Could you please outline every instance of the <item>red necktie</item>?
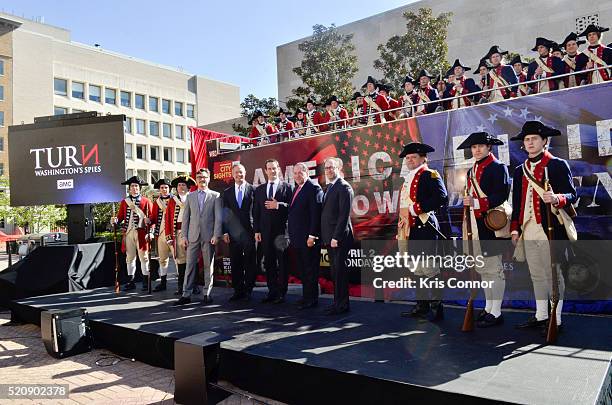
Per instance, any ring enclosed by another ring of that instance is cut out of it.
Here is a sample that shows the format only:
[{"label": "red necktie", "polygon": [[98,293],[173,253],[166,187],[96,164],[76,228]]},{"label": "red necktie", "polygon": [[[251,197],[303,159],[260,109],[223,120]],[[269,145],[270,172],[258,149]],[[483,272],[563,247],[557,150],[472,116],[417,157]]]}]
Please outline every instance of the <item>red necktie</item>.
[{"label": "red necktie", "polygon": [[292,199],[291,204],[292,206],[296,198],[302,187],[302,185],[300,185],[296,191]]}]

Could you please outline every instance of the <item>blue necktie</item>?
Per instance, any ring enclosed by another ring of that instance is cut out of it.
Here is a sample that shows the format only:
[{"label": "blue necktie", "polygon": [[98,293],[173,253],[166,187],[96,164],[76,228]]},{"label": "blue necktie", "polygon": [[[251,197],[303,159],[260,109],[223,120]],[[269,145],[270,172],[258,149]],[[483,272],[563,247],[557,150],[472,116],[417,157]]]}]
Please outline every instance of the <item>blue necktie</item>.
[{"label": "blue necktie", "polygon": [[241,208],[242,203],[243,199],[243,195],[242,186],[240,186],[239,189],[238,193],[237,198],[238,207]]},{"label": "blue necktie", "polygon": [[268,195],[268,199],[273,199],[273,183],[269,183]]},{"label": "blue necktie", "polygon": [[324,201],[325,201],[327,196],[334,185],[335,183],[336,182],[332,183],[327,187],[327,188],[324,194]]}]

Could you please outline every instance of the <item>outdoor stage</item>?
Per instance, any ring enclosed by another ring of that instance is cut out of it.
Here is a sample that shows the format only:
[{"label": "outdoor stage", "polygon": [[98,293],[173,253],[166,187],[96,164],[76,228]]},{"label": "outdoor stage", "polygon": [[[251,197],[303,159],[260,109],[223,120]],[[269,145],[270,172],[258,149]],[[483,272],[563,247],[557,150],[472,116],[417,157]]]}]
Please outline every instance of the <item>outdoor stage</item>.
[{"label": "outdoor stage", "polygon": [[438,324],[399,317],[401,312],[413,308],[406,304],[351,301],[351,313],[333,317],[323,315],[322,308],[329,304],[329,299],[320,299],[320,308],[300,311],[291,303],[299,297],[290,295],[288,304],[260,304],[263,293],[255,293],[251,302],[227,303],[232,290],[221,288],[214,289],[214,304],[204,307],[199,302],[183,307],[172,307],[174,284],[172,279],[168,291],[151,296],[137,292],[116,294],[109,288],[24,299],[12,304],[13,315],[23,321],[39,324],[41,311],[49,309],[87,308],[96,345],[105,347],[119,354],[159,366],[174,368],[174,340],[207,331],[215,331],[227,340],[221,341],[220,378],[248,391],[289,403],[407,403],[411,401],[434,403],[453,401],[476,403],[588,404],[609,403],[612,399],[611,375],[612,343],[611,317],[563,315],[564,330],[555,346],[546,346],[538,331],[515,331],[514,325],[529,318],[529,312],[506,312],[504,326],[467,333],[460,332],[464,312],[462,308],[445,308],[445,319]]}]

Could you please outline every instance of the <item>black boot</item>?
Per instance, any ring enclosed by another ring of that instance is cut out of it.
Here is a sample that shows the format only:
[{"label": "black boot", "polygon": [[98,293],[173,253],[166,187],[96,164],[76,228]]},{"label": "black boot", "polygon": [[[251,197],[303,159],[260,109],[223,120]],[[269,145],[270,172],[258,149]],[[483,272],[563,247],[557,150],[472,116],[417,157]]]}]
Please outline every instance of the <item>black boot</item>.
[{"label": "black boot", "polygon": [[161,276],[161,280],[159,284],[154,288],[153,292],[165,291],[167,287],[167,277],[168,276],[165,275]]},{"label": "black boot", "polygon": [[128,282],[123,287],[123,291],[128,291],[133,290],[136,288],[135,284],[133,280],[133,275]]},{"label": "black boot", "polygon": [[178,277],[177,286],[177,290],[174,295],[182,295],[183,293],[183,287],[186,268],[186,264],[179,264],[177,265]]},{"label": "black boot", "polygon": [[433,300],[429,301],[429,303],[430,308],[427,316],[428,320],[433,322],[442,320],[444,318],[443,309],[443,305],[441,300]]},{"label": "black boot", "polygon": [[148,286],[149,276],[147,275],[143,275],[142,286],[141,291],[146,291],[148,290]]}]

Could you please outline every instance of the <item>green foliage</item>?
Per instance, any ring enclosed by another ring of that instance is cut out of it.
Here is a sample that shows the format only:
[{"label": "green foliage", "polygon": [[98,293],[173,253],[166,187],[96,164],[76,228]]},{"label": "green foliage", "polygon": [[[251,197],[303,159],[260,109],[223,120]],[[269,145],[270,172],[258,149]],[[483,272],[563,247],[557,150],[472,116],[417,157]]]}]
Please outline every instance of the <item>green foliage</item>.
[{"label": "green foliage", "polygon": [[313,35],[310,39],[299,44],[298,48],[303,54],[303,58],[299,67],[295,67],[292,71],[299,76],[303,84],[292,91],[292,96],[286,102],[287,108],[294,112],[298,107],[304,107],[306,101],[309,96],[314,98],[316,102],[321,102],[333,95],[346,102],[350,99],[353,93],[352,80],[358,70],[357,57],[354,53],[355,47],[352,42],[353,34],[342,35],[333,23],[328,27],[318,24],[313,27]]},{"label": "green foliage", "polygon": [[407,21],[406,26],[406,33],[400,36],[396,35],[390,38],[385,44],[381,44],[377,47],[380,57],[374,61],[374,68],[382,72],[384,79],[396,89],[400,89],[406,75],[416,76],[421,69],[427,69],[432,75],[444,74],[450,67],[447,61],[448,46],[446,42],[448,30],[451,21],[452,13],[442,13],[435,17],[433,17],[431,8],[421,8],[415,13],[408,11],[404,13],[404,17]]},{"label": "green foliage", "polygon": [[[258,99],[254,94],[250,94],[241,102],[240,106],[242,110],[241,115],[248,118],[250,116],[258,109],[266,115],[274,116],[278,111],[277,101],[274,97]],[[249,125],[246,127],[240,124],[232,124],[232,129],[243,136],[248,136],[250,129]]]}]

